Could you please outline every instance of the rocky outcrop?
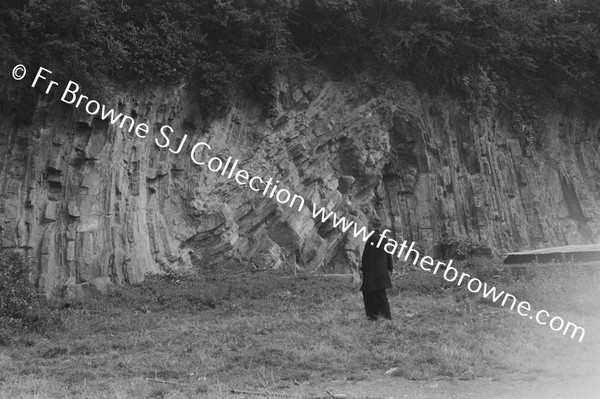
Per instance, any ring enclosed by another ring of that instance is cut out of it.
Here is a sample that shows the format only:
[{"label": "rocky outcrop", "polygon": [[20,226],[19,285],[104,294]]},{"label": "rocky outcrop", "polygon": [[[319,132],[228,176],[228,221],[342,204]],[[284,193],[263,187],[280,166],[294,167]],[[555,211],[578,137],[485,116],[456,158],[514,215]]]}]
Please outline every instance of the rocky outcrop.
[{"label": "rocky outcrop", "polygon": [[[557,112],[548,118],[544,150],[526,158],[519,140],[501,115],[474,118],[452,100],[431,99],[404,82],[380,91],[365,84],[315,80],[301,85],[282,81],[275,118],[265,119],[261,107],[241,97],[223,119],[204,121],[192,93],[185,86],[114,95],[112,107],[150,125],[151,133],[146,139],[42,95],[38,100],[33,117],[26,124],[7,111],[0,119],[0,220],[4,246],[25,248],[35,263],[34,281],[49,295],[78,295],[107,290],[109,284],[141,282],[145,273],[171,268],[245,267],[250,268],[296,267],[338,273],[356,270],[364,241],[312,218],[312,203],[365,225],[370,214],[375,211],[398,239],[415,240],[424,251],[436,256],[440,238],[459,235],[471,238],[498,252],[544,246],[595,242],[600,235],[600,185],[599,126]],[[210,143],[202,157],[236,158],[250,174],[279,180],[279,186],[307,200],[302,212],[192,162],[190,152],[194,142]],[[172,151],[187,136],[178,155],[155,144],[160,126],[173,126]]]}]

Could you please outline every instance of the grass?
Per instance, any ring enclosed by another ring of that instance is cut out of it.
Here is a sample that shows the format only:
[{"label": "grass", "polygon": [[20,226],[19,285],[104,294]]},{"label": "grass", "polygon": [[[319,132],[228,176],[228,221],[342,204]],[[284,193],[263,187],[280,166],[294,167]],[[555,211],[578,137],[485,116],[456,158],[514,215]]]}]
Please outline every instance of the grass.
[{"label": "grass", "polygon": [[[231,388],[293,392],[304,385],[334,380],[367,381],[384,375],[385,371],[395,367],[392,378],[421,380],[440,379],[457,380],[511,375],[562,374],[585,374],[595,367],[600,347],[596,333],[600,326],[598,275],[572,269],[570,274],[557,269],[517,278],[496,278],[495,282],[507,290],[586,328],[586,339],[581,344],[505,309],[491,304],[444,284],[440,278],[421,271],[408,271],[394,282],[395,288],[389,292],[394,320],[371,322],[365,319],[361,295],[354,284],[338,279],[328,279],[305,275],[287,276],[275,273],[214,272],[205,276],[177,275],[149,278],[144,284],[123,288],[102,299],[76,303],[63,310],[64,329],[43,335],[21,334],[0,349],[0,398],[172,398],[201,397],[224,398]],[[481,274],[493,279],[496,272],[478,260]],[[464,268],[477,268],[476,264],[464,263]]]}]

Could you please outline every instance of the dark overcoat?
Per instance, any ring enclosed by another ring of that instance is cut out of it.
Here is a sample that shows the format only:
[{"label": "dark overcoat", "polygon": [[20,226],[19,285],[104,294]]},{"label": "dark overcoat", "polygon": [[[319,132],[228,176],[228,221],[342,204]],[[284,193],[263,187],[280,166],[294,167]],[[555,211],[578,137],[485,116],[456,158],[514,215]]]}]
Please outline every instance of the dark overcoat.
[{"label": "dark overcoat", "polygon": [[384,237],[379,247],[377,247],[381,234],[377,229],[365,244],[365,246],[362,257],[362,262],[361,267],[363,278],[362,284],[360,289],[363,291],[371,291],[382,290],[392,288],[390,274],[393,270],[393,266],[392,255],[383,250],[387,241]]}]

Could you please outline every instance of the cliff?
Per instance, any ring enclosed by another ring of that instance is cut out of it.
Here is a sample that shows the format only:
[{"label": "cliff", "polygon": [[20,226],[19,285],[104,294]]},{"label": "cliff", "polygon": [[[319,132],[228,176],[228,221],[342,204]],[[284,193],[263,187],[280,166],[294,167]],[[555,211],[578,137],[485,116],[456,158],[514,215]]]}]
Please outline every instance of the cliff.
[{"label": "cliff", "polygon": [[[259,105],[241,95],[224,118],[203,121],[196,98],[186,85],[138,92],[115,92],[111,106],[149,124],[153,134],[144,139],[43,95],[34,99],[34,114],[25,122],[6,109],[0,119],[0,222],[4,246],[25,248],[35,264],[34,280],[50,296],[79,296],[112,284],[141,282],[145,274],[170,268],[203,270],[215,267],[270,268],[289,266],[332,272],[356,271],[364,242],[327,224],[316,223],[309,206],[300,212],[191,162],[191,144],[202,141],[213,147],[203,156],[234,157],[251,173],[280,180],[279,186],[366,226],[369,215],[376,211],[398,240],[415,240],[427,254],[440,255],[438,244],[445,237],[467,236],[497,252],[555,245],[593,243],[600,237],[600,126],[558,111],[546,118],[544,148],[527,157],[508,120],[501,113],[476,118],[451,99],[429,97],[401,80],[394,87],[376,88],[364,82],[338,82],[316,79],[302,84],[281,80],[275,118],[266,119]],[[188,135],[188,143],[178,155],[153,144],[159,128],[166,123],[174,128],[173,138]]]}]

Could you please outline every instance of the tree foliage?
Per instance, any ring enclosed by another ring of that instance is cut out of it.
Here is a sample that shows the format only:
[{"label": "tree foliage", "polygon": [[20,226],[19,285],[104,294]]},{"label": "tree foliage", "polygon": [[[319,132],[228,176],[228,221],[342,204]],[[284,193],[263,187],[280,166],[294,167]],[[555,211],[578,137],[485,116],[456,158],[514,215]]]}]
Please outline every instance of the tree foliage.
[{"label": "tree foliage", "polygon": [[597,107],[600,102],[600,2],[593,0],[153,0],[31,0],[25,3],[4,1],[0,14],[0,51],[6,55],[3,67],[9,68],[14,61],[45,66],[83,84],[96,85],[104,79],[120,82],[171,82],[184,79],[194,82],[199,95],[208,104],[226,104],[232,93],[241,88],[268,97],[276,75],[299,66],[325,67],[342,76],[370,65],[378,76],[395,75],[410,79],[424,89],[454,95],[478,110],[501,106],[513,113],[524,134],[532,134],[523,121],[533,121],[550,103],[573,107]]}]

